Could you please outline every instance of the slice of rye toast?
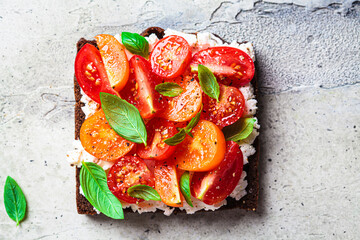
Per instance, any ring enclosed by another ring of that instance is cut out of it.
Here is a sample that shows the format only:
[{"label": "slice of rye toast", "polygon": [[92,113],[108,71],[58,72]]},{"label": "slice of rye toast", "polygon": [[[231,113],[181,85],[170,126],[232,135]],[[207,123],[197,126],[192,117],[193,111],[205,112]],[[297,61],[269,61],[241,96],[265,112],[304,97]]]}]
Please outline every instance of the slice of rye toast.
[{"label": "slice of rye toast", "polygon": [[[256,149],[256,153],[248,158],[249,163],[243,166],[247,174],[246,179],[248,183],[246,188],[247,194],[238,201],[230,197],[227,198],[227,203],[218,210],[238,208],[245,209],[251,211],[256,211],[258,205],[259,187],[259,177],[258,173],[259,157],[259,153],[260,147],[258,138],[257,137],[253,145]],[[85,119],[85,115],[81,108],[83,104],[80,100],[82,96],[80,88],[74,75],[74,93],[76,102],[75,107],[75,139],[79,140],[80,130],[81,126]],[[93,207],[79,191],[80,184],[79,179],[80,168],[76,168],[76,198],[77,210],[79,214],[93,215],[97,214]],[[150,27],[141,33],[142,36],[148,36],[153,33],[156,34],[159,39],[163,38],[164,34],[164,29],[157,27]],[[77,43],[77,52],[87,43],[97,46],[96,41],[94,40],[88,40],[81,38]],[[256,74],[251,82],[253,85],[256,96],[258,92],[258,84]],[[131,208],[126,208],[123,212],[132,212]],[[185,212],[177,208],[173,213]]]}]

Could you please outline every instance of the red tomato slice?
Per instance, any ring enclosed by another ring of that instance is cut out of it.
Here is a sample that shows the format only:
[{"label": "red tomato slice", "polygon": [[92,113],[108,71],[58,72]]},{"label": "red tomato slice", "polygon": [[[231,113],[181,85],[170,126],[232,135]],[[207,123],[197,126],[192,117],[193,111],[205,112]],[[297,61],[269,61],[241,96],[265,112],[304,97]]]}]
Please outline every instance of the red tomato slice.
[{"label": "red tomato slice", "polygon": [[164,98],[155,90],[155,86],[161,83],[161,79],[156,75],[151,72],[151,68],[150,64],[147,60],[140,56],[134,55],[130,60],[130,75],[129,80],[125,87],[121,92],[122,98],[126,100],[130,103],[134,105],[139,111],[142,117],[146,119],[151,118],[155,115],[155,113],[163,109],[164,105]]},{"label": "red tomato slice", "polygon": [[175,127],[174,123],[171,122],[164,119],[154,118],[147,123],[146,126],[148,136],[147,141],[147,146],[142,144],[137,148],[137,153],[141,158],[146,159],[166,160],[175,150],[177,146],[170,146],[164,143],[164,140],[173,136],[178,132]]},{"label": "red tomato slice", "polygon": [[218,203],[222,201],[233,192],[239,181],[242,173],[243,165],[243,155],[239,147],[239,145],[232,141],[228,141],[226,145],[226,153],[224,159],[217,168],[209,172],[195,172],[192,178],[191,185],[191,192],[193,196],[201,200],[208,205],[212,205]]},{"label": "red tomato slice", "polygon": [[231,86],[239,87],[244,85],[250,82],[254,75],[255,71],[255,67],[253,62],[249,55],[242,51],[236,48],[230,47],[212,47],[200,51],[195,54],[190,64],[192,71],[197,71],[197,65],[201,64],[207,67],[218,77],[219,81],[226,85]]},{"label": "red tomato slice", "polygon": [[244,111],[245,105],[245,100],[243,95],[239,89],[234,87],[230,87],[220,84],[220,93],[219,102],[205,94],[203,94],[203,104],[204,104],[202,116],[205,119],[214,123],[221,128],[232,124],[241,118]]},{"label": "red tomato slice", "polygon": [[179,76],[185,71],[189,64],[191,59],[191,48],[185,39],[181,36],[171,35],[160,40],[154,47],[150,55],[150,60],[153,71],[155,73],[161,77],[166,78],[174,78]]},{"label": "red tomato slice", "polygon": [[110,83],[107,76],[106,70],[99,51],[96,47],[90,44],[85,44],[80,50],[77,55],[75,61],[75,75],[78,82],[80,86],[87,96],[89,96],[93,100],[100,104],[100,92],[104,92],[119,96],[119,95],[115,90],[111,88]]},{"label": "red tomato slice", "polygon": [[180,122],[188,121],[196,115],[200,109],[202,104],[202,92],[201,87],[197,81],[190,75],[181,76],[173,80],[174,82],[178,84],[183,88],[183,92],[178,96],[170,98],[171,97],[165,97],[167,104],[164,110],[160,114],[161,117],[171,121]]},{"label": "red tomato slice", "polygon": [[171,164],[167,164],[166,162],[157,162],[154,168],[155,184],[155,188],[159,194],[161,198],[162,202],[169,206],[176,207],[182,207],[182,203],[180,190],[179,185],[179,176],[177,175],[177,171],[175,165]]},{"label": "red tomato slice", "polygon": [[138,203],[144,201],[143,199],[139,199],[131,197],[127,192],[128,188],[132,186],[140,184],[149,186],[154,188],[155,186],[154,179],[153,175],[147,167],[145,163],[141,158],[133,156],[126,156],[119,159],[111,168],[108,173],[107,178],[107,183],[110,190],[118,199],[124,201],[128,203]]}]

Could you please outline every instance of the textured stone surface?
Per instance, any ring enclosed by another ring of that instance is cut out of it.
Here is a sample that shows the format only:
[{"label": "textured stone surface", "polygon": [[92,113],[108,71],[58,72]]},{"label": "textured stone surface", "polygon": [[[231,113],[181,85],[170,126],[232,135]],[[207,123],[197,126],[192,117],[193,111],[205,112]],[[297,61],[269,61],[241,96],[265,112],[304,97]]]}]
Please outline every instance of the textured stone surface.
[{"label": "textured stone surface", "polygon": [[[268,1],[202,1],[198,0],[174,1],[21,1],[1,0],[0,5],[0,33],[2,38],[0,74],[0,162],[0,182],[2,186],[8,174],[16,179],[25,192],[28,203],[27,219],[18,227],[7,217],[4,208],[0,206],[0,239],[187,239],[191,238],[200,239],[344,239],[358,239],[360,215],[360,148],[360,90],[359,79],[360,5],[353,1],[299,1],[278,0]],[[261,82],[260,105],[261,140],[262,144],[260,210],[256,213],[245,212],[240,210],[166,217],[161,214],[127,215],[125,221],[115,221],[101,217],[90,217],[77,215],[75,206],[74,171],[65,161],[66,152],[72,148],[73,130],[73,93],[72,84],[75,44],[80,37],[90,38],[98,33],[114,34],[121,31],[139,32],[149,26],[169,27],[190,32],[204,30],[218,34],[228,40],[236,39],[252,41],[255,45]],[[4,204],[1,190],[0,205]]]}]

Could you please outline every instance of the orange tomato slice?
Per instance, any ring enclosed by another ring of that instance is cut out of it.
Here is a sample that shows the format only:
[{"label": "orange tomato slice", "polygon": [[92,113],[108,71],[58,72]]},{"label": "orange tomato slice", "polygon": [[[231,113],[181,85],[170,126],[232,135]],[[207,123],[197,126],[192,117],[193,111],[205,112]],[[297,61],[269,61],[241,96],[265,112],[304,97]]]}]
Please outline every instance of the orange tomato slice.
[{"label": "orange tomato slice", "polygon": [[111,35],[105,34],[102,34],[95,36],[96,41],[100,51],[106,70],[111,86],[118,92],[123,89],[127,82],[129,77],[130,68],[129,67],[129,63],[125,52],[125,48],[116,38]]},{"label": "orange tomato slice", "polygon": [[80,132],[80,140],[85,150],[92,155],[102,160],[109,161],[115,161],[126,154],[131,151],[135,144],[132,142],[126,140],[120,136],[111,128],[106,119],[103,111],[99,110],[91,116],[85,120],[81,127]]},{"label": "orange tomato slice", "polygon": [[185,140],[177,146],[176,150],[172,156],[173,162],[178,168],[185,170],[192,171],[196,171],[200,172],[212,170],[218,166],[224,158],[225,154],[226,145],[224,136],[221,130],[213,123],[209,121],[204,120],[200,120],[193,130],[191,131],[194,137],[186,136]]}]

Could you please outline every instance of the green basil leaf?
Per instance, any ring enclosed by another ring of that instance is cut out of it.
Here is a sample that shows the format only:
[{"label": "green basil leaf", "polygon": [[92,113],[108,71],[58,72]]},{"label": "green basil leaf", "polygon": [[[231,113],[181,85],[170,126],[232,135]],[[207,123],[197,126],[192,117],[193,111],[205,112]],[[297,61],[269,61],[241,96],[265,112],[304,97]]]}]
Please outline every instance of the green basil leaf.
[{"label": "green basil leaf", "polygon": [[161,200],[160,196],[156,190],[149,186],[145,185],[137,185],[130,187],[127,192],[131,197],[143,199],[147,201],[152,200],[157,201],[161,201]]},{"label": "green basil leaf", "polygon": [[25,197],[21,189],[15,180],[9,176],[8,176],[5,183],[4,190],[4,203],[6,211],[9,217],[13,220],[19,225],[20,221],[22,221],[25,215],[26,211],[26,206],[27,206]]},{"label": "green basil leaf", "polygon": [[220,92],[219,85],[214,75],[208,68],[203,65],[199,64],[198,67],[198,74],[199,82],[204,93],[208,95],[210,97],[216,99],[219,103],[219,98]]},{"label": "green basil leaf", "polygon": [[174,135],[174,136],[164,140],[164,141],[167,145],[174,146],[180,143],[185,139],[186,135],[185,129],[183,127],[179,132]]},{"label": "green basil leaf", "polygon": [[122,32],[121,35],[122,43],[128,51],[129,50],[131,53],[136,54],[147,58],[149,54],[149,44],[147,40],[142,36],[136,33],[124,32]]},{"label": "green basil leaf", "polygon": [[192,201],[191,200],[190,183],[190,175],[188,171],[187,171],[183,173],[180,179],[180,189],[187,203],[192,207],[193,207]]},{"label": "green basil leaf", "polygon": [[144,143],[146,147],[147,134],[144,122],[137,108],[131,104],[124,100],[114,95],[108,93],[100,92],[101,106],[105,114],[107,120],[116,133],[125,139],[137,143]]},{"label": "green basil leaf", "polygon": [[185,128],[186,133],[192,137],[193,137],[191,133],[190,132],[198,123],[200,119],[201,114],[203,107],[202,105],[201,108],[199,112],[193,117]]},{"label": "green basil leaf", "polygon": [[96,209],[104,214],[109,217],[115,219],[124,219],[123,209],[121,203],[111,192],[108,187],[107,182],[107,177],[105,171],[98,165],[94,163],[84,161],[83,160],[79,178],[82,189],[86,198]]},{"label": "green basil leaf", "polygon": [[224,127],[222,131],[223,131],[226,141],[239,141],[245,139],[252,133],[254,124],[256,120],[253,118],[241,118],[236,122],[231,125]]},{"label": "green basil leaf", "polygon": [[166,82],[156,85],[155,90],[161,94],[162,95],[170,97],[175,97],[182,93],[183,91],[183,90],[180,85],[179,85],[176,83],[169,82]]}]

